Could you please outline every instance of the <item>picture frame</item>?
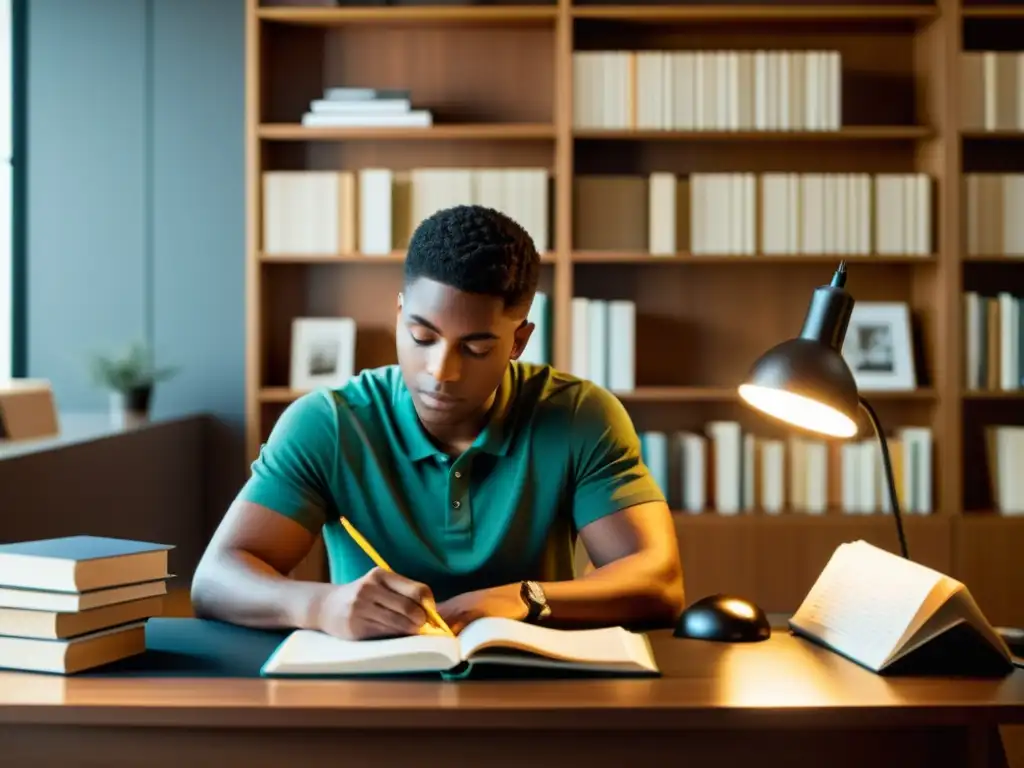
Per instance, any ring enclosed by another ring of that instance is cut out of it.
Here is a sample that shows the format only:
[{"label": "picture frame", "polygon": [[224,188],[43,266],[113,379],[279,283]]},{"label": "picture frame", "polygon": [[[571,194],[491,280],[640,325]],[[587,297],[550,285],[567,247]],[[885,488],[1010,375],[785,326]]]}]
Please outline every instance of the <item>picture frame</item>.
[{"label": "picture frame", "polygon": [[356,330],[355,320],[347,317],[333,318],[303,318],[293,318],[290,367],[290,387],[295,390],[306,391],[320,387],[340,387],[354,375]]},{"label": "picture frame", "polygon": [[843,346],[842,356],[849,366],[859,389],[864,390],[897,391],[914,390],[917,386],[917,380],[910,312],[908,304],[900,302],[859,302],[854,305]]}]

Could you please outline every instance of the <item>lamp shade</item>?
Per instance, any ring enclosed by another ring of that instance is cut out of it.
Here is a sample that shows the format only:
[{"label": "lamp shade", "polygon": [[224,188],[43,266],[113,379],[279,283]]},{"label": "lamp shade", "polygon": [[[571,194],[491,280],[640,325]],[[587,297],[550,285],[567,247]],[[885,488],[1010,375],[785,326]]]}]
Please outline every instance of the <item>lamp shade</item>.
[{"label": "lamp shade", "polygon": [[830,284],[815,290],[799,336],[772,347],[755,362],[745,380],[739,387],[739,395],[750,406],[787,424],[832,437],[847,438],[854,436],[858,431],[856,419],[860,403],[856,382],[841,352],[853,306],[853,299],[844,289],[846,275],[845,262],[840,264]]},{"label": "lamp shade", "polygon": [[755,362],[747,378],[739,388],[740,397],[753,407],[788,424],[834,437],[851,437],[857,433],[856,416],[859,404],[858,393],[854,378],[841,354],[830,347],[809,339],[795,338],[773,347]]}]

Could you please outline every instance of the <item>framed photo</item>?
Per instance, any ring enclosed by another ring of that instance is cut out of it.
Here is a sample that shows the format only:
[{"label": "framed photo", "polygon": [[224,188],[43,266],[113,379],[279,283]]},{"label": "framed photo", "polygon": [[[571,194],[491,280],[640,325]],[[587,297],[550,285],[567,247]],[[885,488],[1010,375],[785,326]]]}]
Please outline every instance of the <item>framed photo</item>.
[{"label": "framed photo", "polygon": [[843,347],[842,354],[854,376],[858,388],[868,390],[911,390],[916,388],[917,382],[909,307],[906,303],[870,302],[858,302],[854,306]]},{"label": "framed photo", "polygon": [[352,318],[294,318],[292,326],[291,361],[290,370],[290,388],[297,390],[308,390],[320,387],[338,387],[354,375],[356,323]]}]

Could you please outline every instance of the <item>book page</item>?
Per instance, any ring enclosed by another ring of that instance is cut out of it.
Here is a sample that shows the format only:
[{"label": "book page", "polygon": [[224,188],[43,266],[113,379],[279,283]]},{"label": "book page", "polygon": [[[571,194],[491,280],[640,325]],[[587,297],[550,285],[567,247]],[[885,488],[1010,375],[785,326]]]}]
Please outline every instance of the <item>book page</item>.
[{"label": "book page", "polygon": [[961,612],[964,619],[970,624],[1008,660],[1012,660],[1012,654],[1004,639],[995,630],[977,605],[968,588],[964,586],[956,596],[956,603]]},{"label": "book page", "polygon": [[931,592],[947,578],[938,572],[858,540],[838,547],[790,622],[793,628],[805,632],[841,653],[877,671],[897,648],[905,634],[919,622],[918,613],[927,602]]},{"label": "book page", "polygon": [[263,673],[269,675],[310,675],[408,673],[442,671],[460,664],[458,641],[448,636],[434,635],[422,635],[376,640],[346,640],[313,630],[297,630],[286,638],[264,665]]},{"label": "book page", "polygon": [[470,623],[459,635],[463,658],[469,660],[475,654],[488,649],[513,649],[537,654],[551,659],[592,665],[632,667],[656,672],[656,664],[644,635],[631,633],[620,627],[573,630],[560,630],[503,618],[483,618]]}]

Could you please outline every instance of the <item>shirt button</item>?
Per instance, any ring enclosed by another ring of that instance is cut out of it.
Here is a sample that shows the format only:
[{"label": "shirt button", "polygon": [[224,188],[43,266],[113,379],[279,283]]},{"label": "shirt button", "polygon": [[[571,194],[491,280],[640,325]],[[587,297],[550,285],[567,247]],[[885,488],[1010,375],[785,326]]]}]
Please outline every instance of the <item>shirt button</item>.
[{"label": "shirt button", "polygon": [[461,478],[462,474],[461,471],[455,471],[454,474],[455,478]]},{"label": "shirt button", "polygon": [[460,501],[456,500],[454,501],[453,502],[453,508],[457,508],[456,509],[460,507]]}]

